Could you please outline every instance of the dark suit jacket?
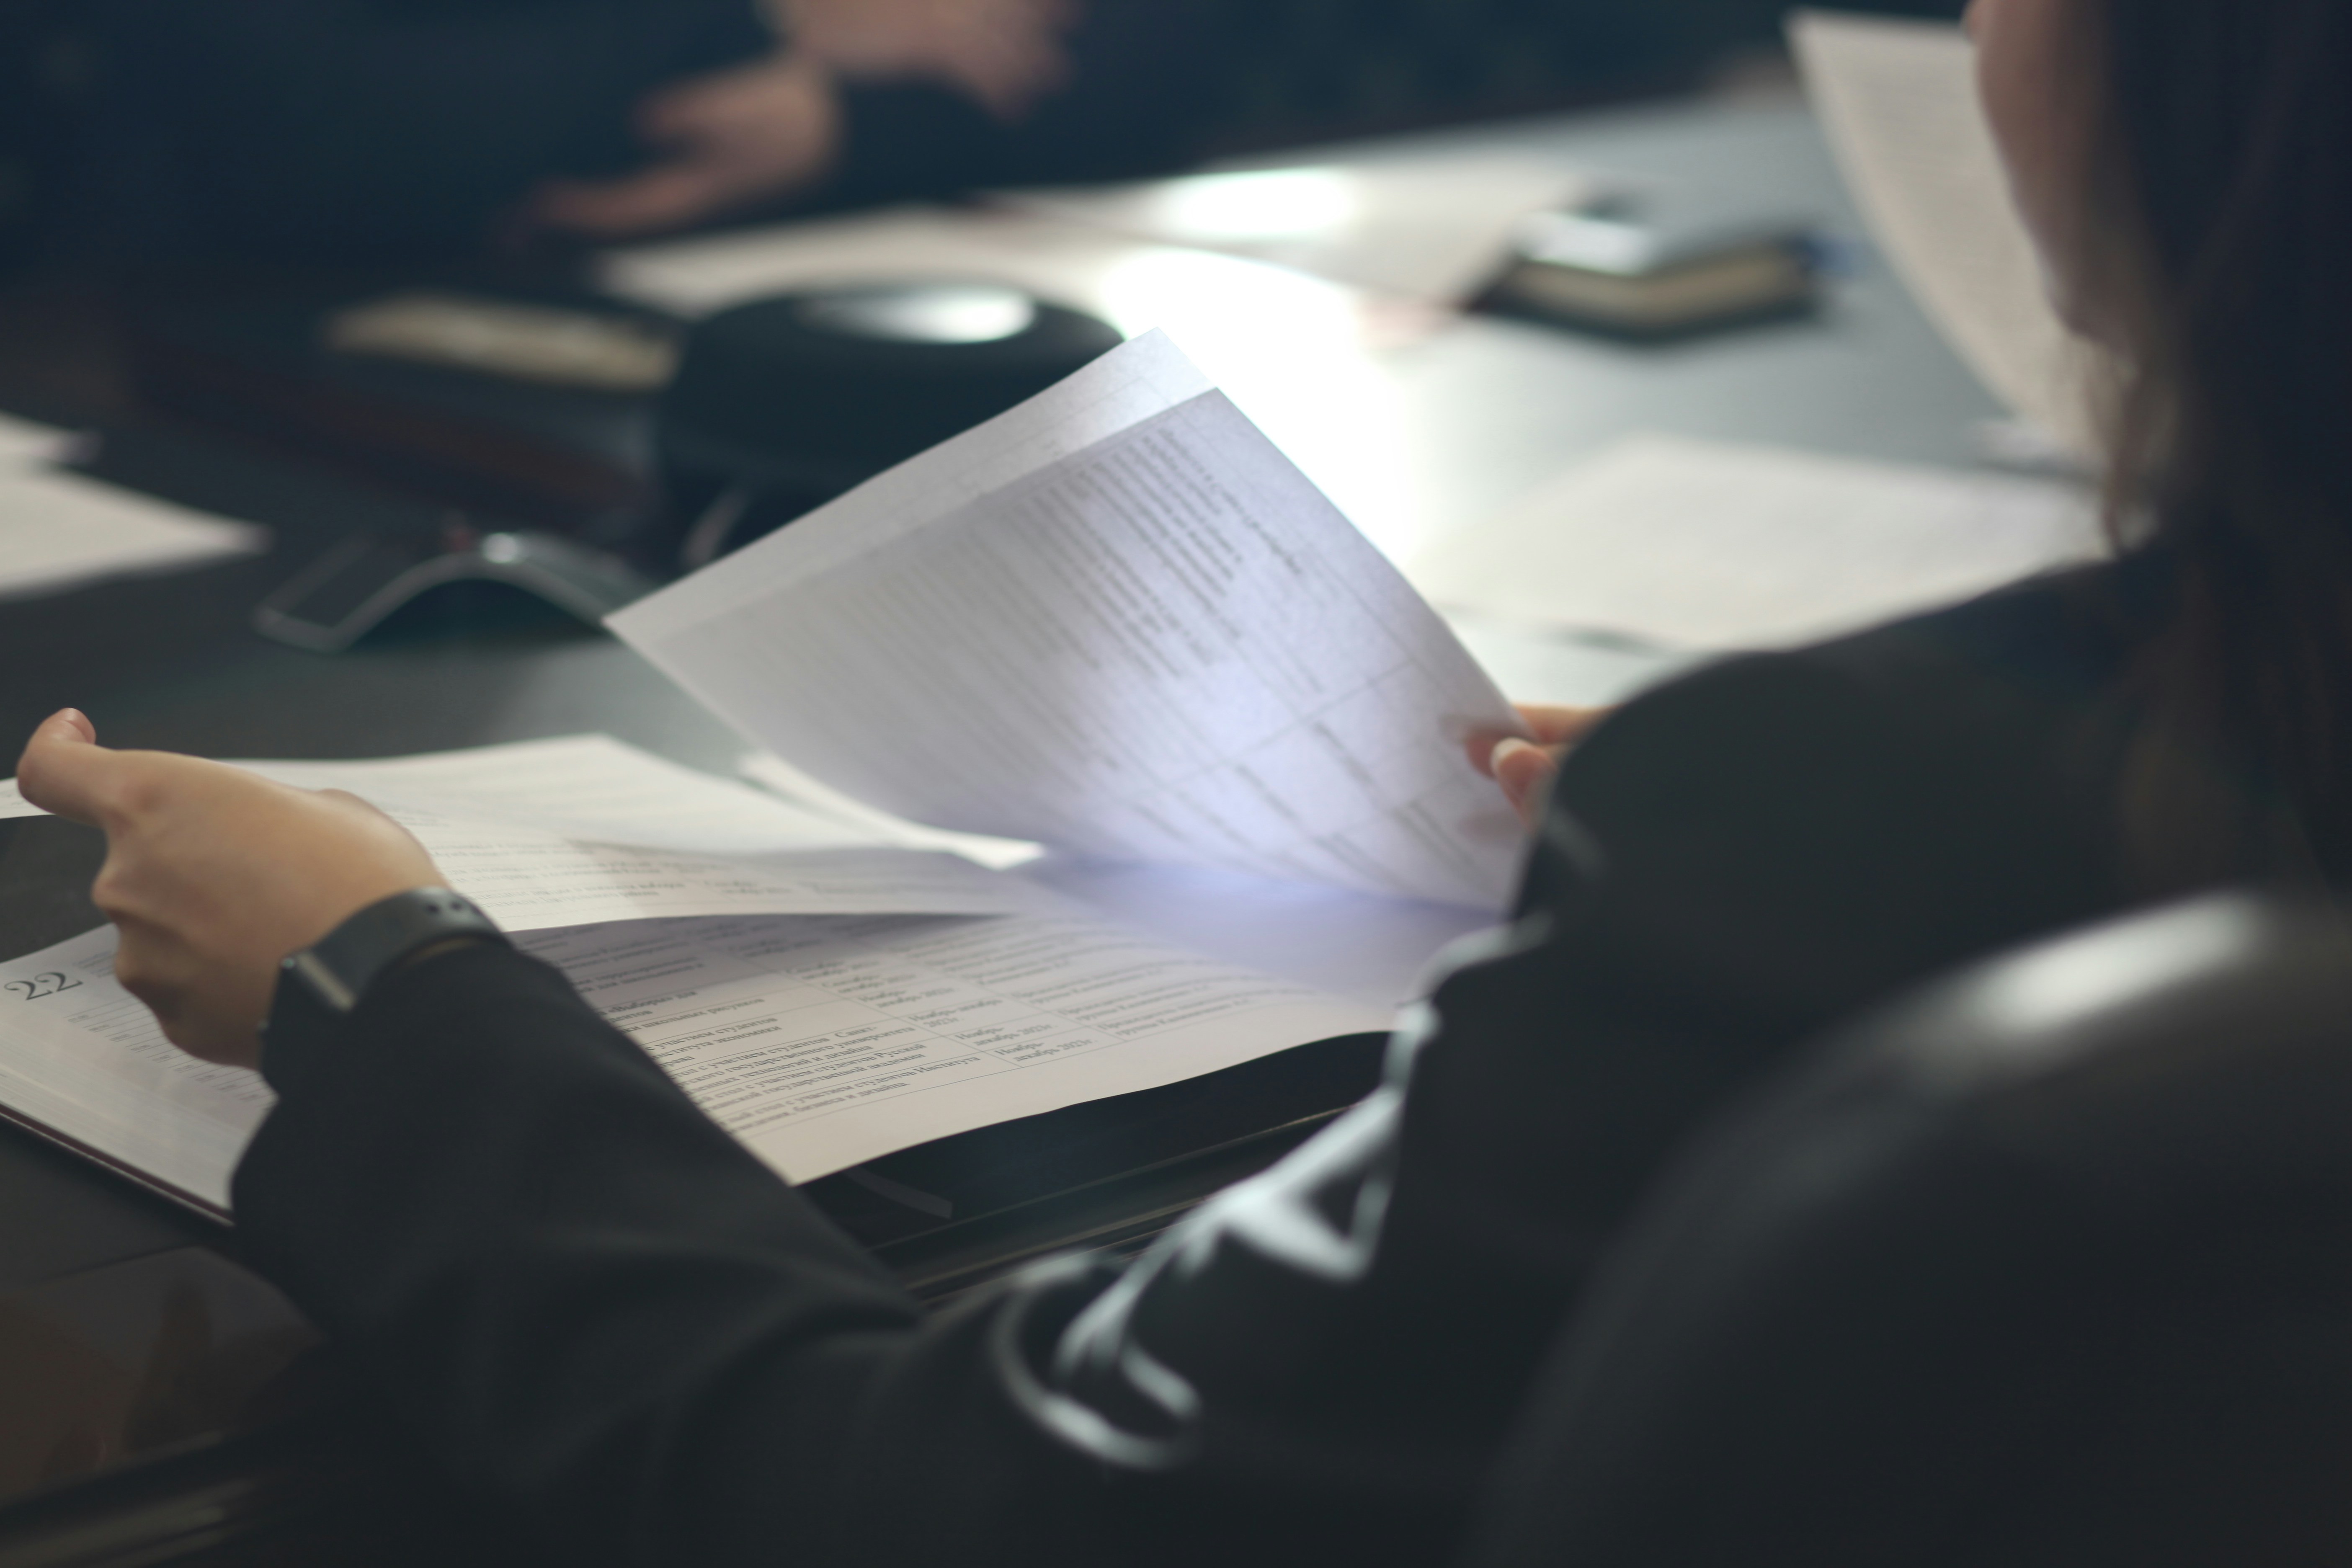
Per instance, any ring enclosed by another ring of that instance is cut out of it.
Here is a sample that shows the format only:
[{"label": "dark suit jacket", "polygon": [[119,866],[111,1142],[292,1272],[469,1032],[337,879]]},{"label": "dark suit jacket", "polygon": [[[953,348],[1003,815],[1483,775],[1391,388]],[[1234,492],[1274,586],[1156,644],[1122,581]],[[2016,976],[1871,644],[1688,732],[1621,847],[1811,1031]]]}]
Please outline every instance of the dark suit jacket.
[{"label": "dark suit jacket", "polygon": [[267,1071],[283,1097],[239,1173],[236,1208],[255,1258],[361,1361],[457,1476],[529,1513],[580,1563],[962,1564],[1438,1563],[1446,1561],[1584,1280],[1664,1160],[1701,1125],[1829,1025],[1959,963],[2113,912],[2135,900],[2115,822],[2125,710],[2114,691],[2133,634],[2105,572],[2015,593],[1812,652],[1727,661],[1640,700],[1606,724],[1567,765],[1515,925],[1465,959],[1396,1037],[1388,1087],[1271,1174],[1223,1195],[1129,1268],[1072,1258],[931,1320],[873,1262],[738,1147],[548,969],[495,948],[444,955],[392,979],[344,1026],[297,1017],[270,1044]]}]

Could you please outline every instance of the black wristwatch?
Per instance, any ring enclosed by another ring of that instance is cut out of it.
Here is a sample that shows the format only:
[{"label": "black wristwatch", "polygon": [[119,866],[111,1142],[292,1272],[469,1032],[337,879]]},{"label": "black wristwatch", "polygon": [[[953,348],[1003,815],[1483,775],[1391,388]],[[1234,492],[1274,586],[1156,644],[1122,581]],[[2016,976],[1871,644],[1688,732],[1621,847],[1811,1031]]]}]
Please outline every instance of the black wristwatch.
[{"label": "black wristwatch", "polygon": [[311,947],[282,960],[278,984],[281,1001],[288,988],[299,988],[318,1005],[336,1015],[350,1014],[378,980],[425,949],[452,942],[488,941],[509,946],[507,937],[471,901],[446,889],[427,889],[401,893],[361,910]]}]

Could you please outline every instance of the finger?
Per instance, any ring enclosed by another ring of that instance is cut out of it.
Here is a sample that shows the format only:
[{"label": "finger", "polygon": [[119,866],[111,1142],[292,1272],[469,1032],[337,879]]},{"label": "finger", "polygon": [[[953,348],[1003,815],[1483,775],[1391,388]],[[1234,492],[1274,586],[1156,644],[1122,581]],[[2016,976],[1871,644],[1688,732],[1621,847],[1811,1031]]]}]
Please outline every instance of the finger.
[{"label": "finger", "polygon": [[738,198],[733,173],[724,164],[686,162],[667,165],[630,178],[602,184],[559,184],[545,188],[532,205],[533,215],[542,225],[593,236],[618,237],[678,227],[720,209]]},{"label": "finger", "polygon": [[650,96],[635,110],[635,126],[641,138],[658,145],[676,145],[691,142],[708,134],[712,124],[726,118],[740,90],[741,77],[737,72],[698,79]]},{"label": "finger", "polygon": [[1519,705],[1517,710],[1538,745],[1554,746],[1569,744],[1582,739],[1614,710],[1607,708],[1580,708],[1538,705]]},{"label": "finger", "polygon": [[1539,818],[1549,786],[1559,769],[1556,753],[1520,739],[1505,740],[1495,751],[1490,764],[1492,774],[1523,820],[1532,827]]},{"label": "finger", "polygon": [[21,757],[18,768],[19,790],[31,804],[71,820],[98,825],[108,816],[121,770],[121,756],[97,745],[95,726],[78,710],[68,709],[47,719],[36,731]]}]

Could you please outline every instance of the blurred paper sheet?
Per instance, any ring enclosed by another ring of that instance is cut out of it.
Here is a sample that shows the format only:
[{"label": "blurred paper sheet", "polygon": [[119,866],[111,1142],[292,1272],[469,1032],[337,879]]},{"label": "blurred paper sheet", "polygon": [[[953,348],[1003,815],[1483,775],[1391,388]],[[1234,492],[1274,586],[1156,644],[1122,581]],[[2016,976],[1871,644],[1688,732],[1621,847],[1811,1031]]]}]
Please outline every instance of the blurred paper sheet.
[{"label": "blurred paper sheet", "polygon": [[1619,445],[1499,517],[1435,546],[1414,563],[1409,575],[1438,605],[1528,626],[1621,636],[1663,647],[1717,650],[1794,646],[1853,631],[1973,595],[2049,568],[2097,559],[2105,552],[2095,504],[2083,489],[2044,480],[1829,458],[1789,450],[1648,436]]},{"label": "blurred paper sheet", "polygon": [[109,577],[161,574],[258,552],[268,547],[268,534],[259,527],[211,517],[39,464],[40,449],[11,430],[0,433],[0,598],[21,597],[62,591]]},{"label": "blurred paper sheet", "polygon": [[1013,207],[1150,240],[1244,256],[1354,286],[1447,306],[1463,305],[1500,272],[1518,226],[1531,214],[1581,198],[1586,182],[1538,162],[1486,156],[1351,166],[1320,166],[1223,173],[1108,187],[1009,192],[995,198]]},{"label": "blurred paper sheet", "polygon": [[1814,102],[1844,174],[1881,247],[1953,347],[1997,397],[2079,456],[2096,450],[2084,390],[2095,353],[2066,328],[2051,301],[2037,250],[2013,205],[2003,168],[1978,95],[1973,46],[1960,28],[1945,24],[1806,11],[1792,21],[1792,37]]},{"label": "blurred paper sheet", "polygon": [[614,250],[600,261],[601,284],[612,294],[693,318],[772,295],[824,287],[904,281],[986,281],[1004,284],[1099,315],[1132,336],[1158,328],[1178,332],[1190,343],[1271,330],[1296,340],[1302,332],[1349,342],[1394,333],[1395,315],[1349,289],[1259,261],[1146,243],[1097,226],[1020,212],[908,206],[851,216],[794,223]]},{"label": "blurred paper sheet", "polygon": [[19,465],[61,461],[72,444],[73,437],[63,430],[0,414],[0,465]]}]

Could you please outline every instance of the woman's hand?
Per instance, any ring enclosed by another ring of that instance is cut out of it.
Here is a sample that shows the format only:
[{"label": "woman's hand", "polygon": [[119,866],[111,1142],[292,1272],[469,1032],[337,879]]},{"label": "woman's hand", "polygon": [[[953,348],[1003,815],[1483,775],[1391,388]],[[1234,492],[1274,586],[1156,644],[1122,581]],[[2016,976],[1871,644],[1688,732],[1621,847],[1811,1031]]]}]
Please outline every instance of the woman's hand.
[{"label": "woman's hand", "polygon": [[637,110],[638,133],[666,155],[650,168],[609,182],[560,181],[542,186],[525,210],[526,223],[604,238],[625,237],[682,227],[700,220],[790,195],[824,179],[839,157],[842,116],[831,77],[820,64],[793,53],[684,82],[649,98]]},{"label": "woman's hand", "polygon": [[822,182],[840,158],[843,126],[836,80],[932,81],[962,93],[1002,120],[1017,121],[1066,80],[1071,65],[1061,40],[1078,15],[1079,0],[769,0],[789,43],[765,60],[680,82],[648,98],[637,110],[637,132],[662,158],[639,173],[607,181],[558,181],[542,187],[526,206],[525,224],[606,239],[663,232],[793,195]]},{"label": "woman's hand", "polygon": [[1614,710],[1522,705],[1517,710],[1533,739],[1481,734],[1471,738],[1471,759],[1482,773],[1495,779],[1530,828],[1540,822],[1551,784],[1567,752]]},{"label": "woman's hand", "polygon": [[121,931],[117,973],[124,986],[154,1011],[168,1038],[194,1056],[236,1066],[255,1067],[280,960],[318,942],[360,910],[404,891],[443,884],[430,856],[404,829],[353,796],[296,790],[224,765],[166,753],[114,752],[99,747],[90,721],[70,709],[45,722],[22,755],[18,782],[26,799],[58,816],[99,826],[107,833],[110,853],[92,891],[96,902]]},{"label": "woman's hand", "polygon": [[1080,16],[1079,0],[767,0],[792,49],[848,80],[931,80],[960,91],[1001,119],[1015,121],[1066,81],[1071,66],[1062,40]]}]

